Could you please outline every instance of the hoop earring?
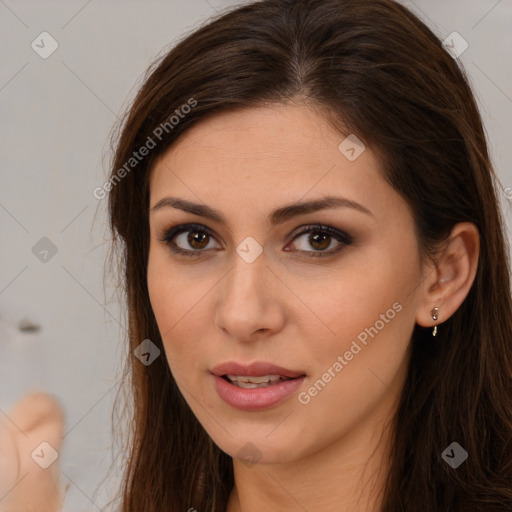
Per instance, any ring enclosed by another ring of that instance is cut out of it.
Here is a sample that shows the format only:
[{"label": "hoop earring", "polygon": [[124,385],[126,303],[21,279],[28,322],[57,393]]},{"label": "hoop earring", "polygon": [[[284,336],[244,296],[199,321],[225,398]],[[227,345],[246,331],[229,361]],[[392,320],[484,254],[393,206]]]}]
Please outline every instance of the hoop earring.
[{"label": "hoop earring", "polygon": [[[434,307],[431,312],[432,318],[433,320],[437,320],[438,318],[439,307]],[[432,332],[432,336],[436,336],[437,332],[437,325],[435,325],[433,330]]]}]

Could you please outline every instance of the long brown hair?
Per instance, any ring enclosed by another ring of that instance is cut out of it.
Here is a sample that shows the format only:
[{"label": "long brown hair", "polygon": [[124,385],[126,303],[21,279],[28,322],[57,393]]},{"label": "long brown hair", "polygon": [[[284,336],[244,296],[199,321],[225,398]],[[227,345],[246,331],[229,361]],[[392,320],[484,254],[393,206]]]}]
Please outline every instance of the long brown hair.
[{"label": "long brown hair", "polygon": [[[263,0],[222,13],[177,43],[151,66],[116,135],[108,202],[113,245],[123,280],[129,325],[129,354],[125,372],[131,383],[131,426],[122,493],[122,512],[202,511],[224,512],[233,483],[232,459],[212,442],[189,408],[178,389],[164,356],[145,367],[134,355],[135,348],[148,338],[164,353],[161,337],[150,305],[146,276],[149,246],[148,201],[148,173],[156,157],[169,148],[185,130],[218,112],[298,99],[321,111],[340,133],[353,133],[380,156],[386,178],[411,206],[423,255],[430,258],[457,222],[470,221],[478,227],[481,242],[477,275],[468,295],[456,313],[441,325],[437,336],[417,325],[412,336],[410,367],[395,421],[391,467],[386,484],[383,512],[459,512],[512,510],[512,316],[510,269],[498,199],[499,183],[491,165],[480,115],[463,70],[428,27],[404,7],[390,0]],[[455,470],[444,461],[441,454],[454,440],[468,452],[468,459]],[[155,144],[144,157],[131,162],[134,153],[151,139]]]}]

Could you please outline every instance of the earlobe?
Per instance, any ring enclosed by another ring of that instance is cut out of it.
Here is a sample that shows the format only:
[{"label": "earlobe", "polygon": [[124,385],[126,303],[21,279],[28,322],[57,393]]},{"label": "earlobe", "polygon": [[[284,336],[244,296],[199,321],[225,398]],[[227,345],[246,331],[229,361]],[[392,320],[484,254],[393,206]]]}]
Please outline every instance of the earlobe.
[{"label": "earlobe", "polygon": [[453,315],[464,301],[474,281],[478,267],[479,251],[479,243],[480,239],[477,227],[473,223],[465,222],[456,224],[453,228],[449,238],[444,244],[444,248],[441,254],[436,260],[435,269],[424,283],[422,300],[416,316],[416,322],[423,327],[433,327],[433,336],[437,334],[437,326],[445,321]]}]

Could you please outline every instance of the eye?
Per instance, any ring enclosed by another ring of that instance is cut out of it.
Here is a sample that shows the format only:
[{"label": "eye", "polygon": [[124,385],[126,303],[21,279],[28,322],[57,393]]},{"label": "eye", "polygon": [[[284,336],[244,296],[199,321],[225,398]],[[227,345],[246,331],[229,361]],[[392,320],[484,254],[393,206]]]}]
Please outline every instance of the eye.
[{"label": "eye", "polygon": [[[317,224],[308,227],[299,233],[293,238],[292,243],[301,238],[305,238],[301,248],[299,247],[298,251],[307,253],[311,257],[319,257],[331,255],[340,251],[346,246],[351,244],[353,240],[351,236],[335,228],[329,226],[325,226],[321,224]],[[326,250],[332,245],[333,239],[337,242],[334,249]],[[308,250],[308,246],[313,247],[314,251]]]},{"label": "eye", "polygon": [[189,256],[195,256],[207,249],[211,249],[213,247],[208,247],[210,241],[213,240],[213,236],[207,228],[197,224],[188,224],[174,227],[166,231],[160,240],[168,245],[173,252]]},{"label": "eye", "polygon": [[[289,252],[301,252],[306,253],[311,257],[327,256],[338,252],[346,246],[351,244],[353,240],[351,236],[333,227],[317,224],[306,227],[293,238],[292,243],[303,237],[305,242],[302,244],[302,248],[289,250],[285,249]],[[174,253],[182,254],[186,256],[199,256],[201,252],[205,252],[208,249],[217,249],[221,248],[220,246],[214,247],[209,246],[214,239],[213,234],[205,227],[199,224],[187,224],[173,227],[165,231],[159,241],[166,243]],[[333,250],[325,250],[332,246],[333,238],[337,244]],[[314,250],[308,250],[308,245]]]}]

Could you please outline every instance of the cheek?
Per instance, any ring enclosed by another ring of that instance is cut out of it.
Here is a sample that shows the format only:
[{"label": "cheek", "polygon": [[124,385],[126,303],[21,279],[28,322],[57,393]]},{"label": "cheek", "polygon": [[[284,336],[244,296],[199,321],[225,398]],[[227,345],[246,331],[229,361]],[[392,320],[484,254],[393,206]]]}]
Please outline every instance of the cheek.
[{"label": "cheek", "polygon": [[316,400],[318,406],[334,401],[342,405],[344,410],[356,410],[358,405],[373,403],[388,383],[393,382],[403,365],[413,328],[415,315],[414,288],[419,276],[419,261],[413,239],[408,243],[375,247],[359,253],[344,266],[322,291],[310,294],[308,303],[322,321],[322,336],[304,321],[301,328],[309,333],[306,338],[311,342],[316,339],[314,349],[305,350],[314,373],[309,381],[313,384],[321,379],[316,387],[319,391],[328,382],[329,391],[322,391],[323,398]]},{"label": "cheek", "polygon": [[170,261],[166,253],[158,248],[149,255],[147,276],[149,297],[164,347],[166,356],[172,372],[176,379],[181,381],[180,372],[185,376],[191,374],[190,370],[198,368],[204,348],[195,341],[204,337],[201,334],[205,322],[206,314],[202,309],[207,302],[205,295],[211,287],[206,285],[202,279],[191,279],[188,272],[179,271]]},{"label": "cheek", "polygon": [[209,425],[210,417],[204,417],[204,408],[211,400],[205,387],[206,365],[205,361],[212,330],[208,328],[208,319],[212,314],[204,309],[209,299],[206,295],[213,285],[208,286],[203,280],[191,279],[188,273],[182,272],[163,258],[159,265],[156,256],[148,266],[148,287],[151,303],[163,344],[165,357],[177,386],[193,412],[203,425]]},{"label": "cheek", "polygon": [[402,251],[391,245],[387,247],[376,247],[372,250],[360,251],[340,265],[329,278],[319,282],[320,288],[310,287],[310,291],[304,294],[307,304],[322,324],[322,336],[332,340],[331,348],[340,348],[334,340],[352,340],[360,336],[362,342],[368,335],[368,330],[375,334],[375,327],[379,333],[389,330],[390,326],[402,323],[405,316],[410,324],[410,315],[404,313],[414,297],[414,284],[419,278],[419,264],[413,247],[404,247]]},{"label": "cheek", "polygon": [[322,432],[322,442],[327,444],[355,427],[362,419],[372,415],[375,419],[400,394],[407,365],[407,350],[414,325],[414,315],[409,303],[403,304],[403,298],[407,288],[404,281],[381,276],[378,280],[367,274],[364,279],[360,278],[352,282],[345,280],[343,286],[334,287],[332,297],[337,299],[330,304],[324,299],[326,308],[322,310],[324,319],[334,333],[315,339],[314,332],[309,332],[309,342],[316,342],[303,350],[303,358],[310,366],[310,377],[298,397],[298,413],[295,417],[298,424],[307,425],[308,434],[300,433],[305,438],[311,437],[311,447],[318,442],[318,432]]}]

